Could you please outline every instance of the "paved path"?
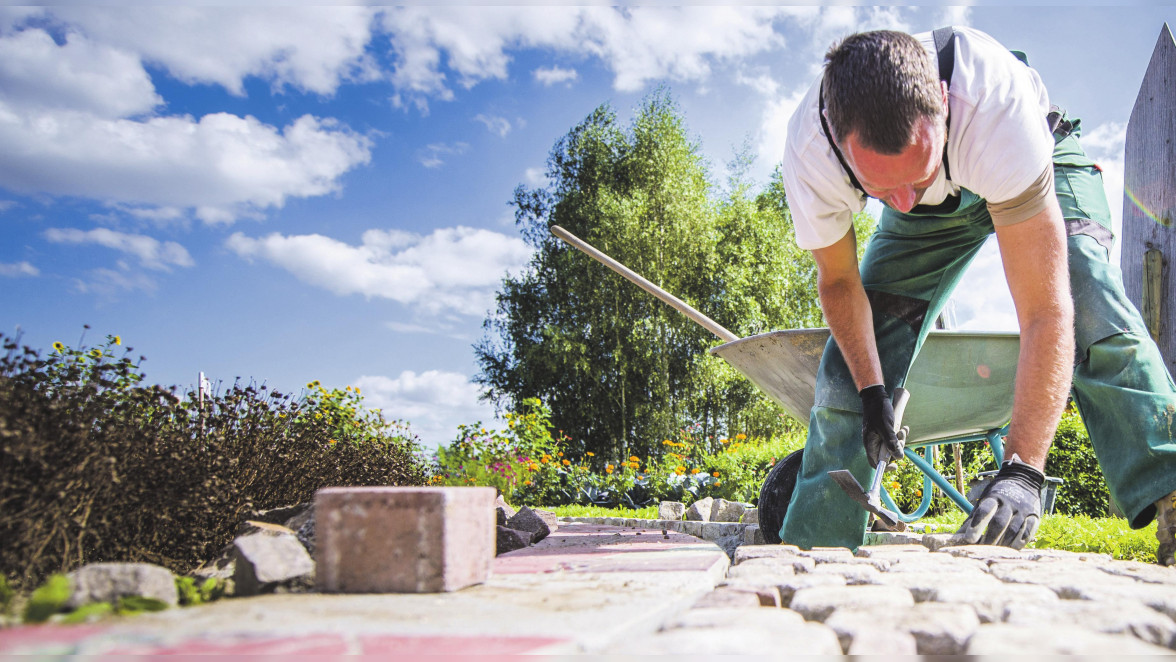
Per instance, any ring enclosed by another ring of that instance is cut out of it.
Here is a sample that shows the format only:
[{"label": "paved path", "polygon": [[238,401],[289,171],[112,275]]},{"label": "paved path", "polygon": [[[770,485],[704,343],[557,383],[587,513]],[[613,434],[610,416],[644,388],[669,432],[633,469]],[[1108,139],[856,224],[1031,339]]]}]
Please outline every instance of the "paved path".
[{"label": "paved path", "polygon": [[737,549],[733,566],[715,544],[646,523],[634,527],[568,523],[538,545],[498,557],[489,582],[454,593],[409,595],[274,595],[230,600],[82,626],[39,626],[0,630],[0,653],[115,655],[132,653],[391,654],[647,653],[822,654],[1030,654],[1173,654],[1176,638],[1176,569],[1112,560],[1105,555],[1013,550],[981,546],[946,548],[933,552],[921,544],[865,546],[856,555],[845,549],[800,550],[789,546],[744,545]]}]

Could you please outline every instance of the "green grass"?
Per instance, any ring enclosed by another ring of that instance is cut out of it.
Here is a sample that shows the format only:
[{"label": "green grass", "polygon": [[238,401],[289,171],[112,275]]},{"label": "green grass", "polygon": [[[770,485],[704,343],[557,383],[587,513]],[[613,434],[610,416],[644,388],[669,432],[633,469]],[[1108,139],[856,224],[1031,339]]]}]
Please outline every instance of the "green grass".
[{"label": "green grass", "polygon": [[[1155,523],[1138,530],[1131,529],[1124,518],[1093,518],[1081,515],[1074,516],[1054,514],[1044,517],[1031,548],[1110,554],[1115,559],[1154,563],[1157,543]],[[570,505],[548,508],[562,517],[607,517],[656,519],[657,509],[653,506],[637,510],[621,508],[614,509],[592,506]],[[954,532],[963,523],[965,516],[962,511],[954,510],[945,514],[920,518],[919,523],[937,525],[938,532]]]}]

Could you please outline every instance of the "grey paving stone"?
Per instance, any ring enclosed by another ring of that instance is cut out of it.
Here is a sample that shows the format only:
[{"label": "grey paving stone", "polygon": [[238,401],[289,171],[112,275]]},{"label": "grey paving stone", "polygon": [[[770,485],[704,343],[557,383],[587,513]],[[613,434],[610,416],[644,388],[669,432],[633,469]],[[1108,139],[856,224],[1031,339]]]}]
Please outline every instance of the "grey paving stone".
[{"label": "grey paving stone", "polygon": [[703,522],[695,520],[687,520],[682,523],[683,525],[681,532],[692,536],[702,538],[702,528]]},{"label": "grey paving stone", "polygon": [[982,623],[992,623],[1001,622],[1006,607],[1013,602],[1051,605],[1057,603],[1059,599],[1055,592],[1046,587],[1023,584],[1002,583],[993,585],[957,583],[938,587],[929,594],[930,601],[938,602],[967,604],[973,606]]},{"label": "grey paving stone", "polygon": [[992,575],[1004,582],[1012,584],[1031,584],[1049,588],[1063,598],[1074,599],[1078,597],[1078,593],[1087,588],[1098,586],[1133,586],[1137,583],[1132,578],[1116,576],[1103,572],[1097,567],[1080,562],[1063,561],[1020,564],[993,563],[989,569]]},{"label": "grey paving stone", "polygon": [[824,563],[846,563],[851,562],[855,558],[853,552],[846,548],[815,548],[811,550],[802,550],[798,553],[800,556],[813,559],[817,564]]},{"label": "grey paving stone", "polygon": [[825,621],[838,635],[844,649],[848,651],[852,643],[861,632],[873,632],[879,629],[907,633],[915,638],[918,653],[924,655],[955,655],[963,652],[969,639],[979,628],[981,624],[975,611],[968,604],[919,603],[907,608],[880,609],[872,605],[856,605],[839,607]]},{"label": "grey paving stone", "polygon": [[682,502],[663,501],[658,504],[658,520],[681,520],[684,515],[686,507]]},{"label": "grey paving stone", "polygon": [[720,538],[740,534],[743,526],[737,523],[721,522],[715,522],[711,521],[702,523],[702,533],[701,537],[705,540],[714,541]]},{"label": "grey paving stone", "polygon": [[965,653],[969,655],[1061,655],[1106,656],[1114,660],[1123,655],[1171,655],[1171,650],[1158,647],[1126,635],[1110,635],[1091,631],[1075,626],[1056,626],[1047,628],[1002,624],[982,625],[969,641]]},{"label": "grey paving stone", "polygon": [[904,558],[911,555],[925,555],[929,553],[928,549],[920,544],[884,544],[886,545],[868,546],[859,547],[855,554],[859,558],[879,558],[892,560]]},{"label": "grey paving stone", "polygon": [[1061,597],[1076,599],[1100,601],[1109,601],[1117,599],[1124,599],[1137,601],[1171,618],[1176,620],[1176,593],[1170,586],[1144,583],[1132,584],[1105,584],[1085,587],[1079,586],[1072,587],[1068,594]]},{"label": "grey paving stone", "polygon": [[789,609],[764,609],[758,606],[750,607],[695,607],[669,619],[662,625],[661,630],[685,629],[701,629],[730,626],[734,625],[770,629],[796,628],[805,622],[801,615]]},{"label": "grey paving stone", "polygon": [[773,545],[764,544],[760,545],[745,545],[738,548],[735,555],[734,563],[738,564],[750,559],[767,558],[793,557],[797,556],[800,551],[798,547],[791,545]]},{"label": "grey paving stone", "polygon": [[1171,648],[1176,642],[1176,623],[1172,619],[1133,600],[1121,599],[1111,601],[1063,600],[1050,606],[1028,603],[1012,603],[1006,606],[1002,621],[1009,624],[1036,627],[1050,627],[1056,625],[1071,625],[1092,631],[1110,634],[1129,634],[1148,643]]},{"label": "grey paving stone", "polygon": [[914,637],[910,633],[881,628],[874,628],[857,632],[845,653],[849,655],[861,656],[868,655],[876,656],[905,655],[917,655],[917,645]]},{"label": "grey paving stone", "polygon": [[831,629],[816,623],[802,623],[788,627],[766,628],[755,625],[731,625],[703,628],[684,628],[661,631],[651,635],[633,638],[615,644],[603,653],[622,655],[752,655],[778,657],[783,651],[789,655],[841,655],[842,651],[836,635]]},{"label": "grey paving stone", "polygon": [[877,583],[902,587],[910,591],[916,602],[922,602],[931,600],[938,589],[943,586],[954,585],[979,585],[998,586],[1002,583],[990,575],[976,570],[940,572],[922,572],[882,573]]},{"label": "grey paving stone", "polygon": [[1113,561],[1112,555],[1107,554],[1084,552],[1075,552],[1063,550],[1049,549],[1022,549],[1021,553],[1024,559],[1031,561],[1069,560],[1098,563],[1109,562]]},{"label": "grey paving stone", "polygon": [[704,522],[709,521],[713,501],[713,497],[706,497],[693,502],[687,509],[685,515],[686,520],[693,521],[700,521]]},{"label": "grey paving stone", "polygon": [[840,575],[824,575],[798,574],[791,578],[780,580],[777,584],[777,588],[780,592],[782,606],[789,607],[796,592],[803,589],[815,587],[843,587],[847,585],[844,577]]},{"label": "grey paving stone", "polygon": [[941,549],[939,553],[945,553],[953,556],[988,561],[998,559],[1020,559],[1024,557],[1021,551],[1007,547],[992,545],[964,545],[962,546],[948,546]]},{"label": "grey paving stone", "polygon": [[728,579],[737,579],[747,581],[760,581],[764,583],[774,583],[780,580],[791,578],[796,573],[791,564],[780,563],[762,564],[750,564],[746,563],[730,567],[727,573]]},{"label": "grey paving stone", "polygon": [[765,544],[766,541],[762,532],[757,524],[746,524],[743,533],[743,545],[760,545]]},{"label": "grey paving stone", "polygon": [[[787,567],[791,567],[795,573],[803,573],[808,572],[816,566],[814,559],[803,557],[780,557],[778,558],[758,558],[745,560],[737,565],[750,567],[759,566],[776,568]],[[740,548],[736,548],[736,556],[738,553]]]},{"label": "grey paving stone", "polygon": [[[122,563],[112,562],[88,564],[69,573],[71,592],[66,604],[71,610],[95,602],[115,602],[120,598],[137,596],[155,599],[173,607],[179,602],[174,575],[167,568],[147,563]],[[298,549],[306,556],[305,550],[299,544]],[[311,563],[307,571],[314,570]],[[285,536],[292,540],[293,535]]]},{"label": "grey paving stone", "polygon": [[743,515],[749,504],[719,498],[714,500],[711,509],[710,522],[729,522],[736,523],[740,522]]},{"label": "grey paving stone", "polygon": [[800,613],[808,620],[823,621],[839,607],[854,605],[868,605],[882,612],[890,609],[913,606],[914,601],[909,591],[900,587],[879,585],[859,585],[855,586],[817,586],[796,590],[788,604],[791,609]]},{"label": "grey paving stone", "polygon": [[950,533],[929,533],[922,536],[921,543],[931,551],[938,551],[949,545],[954,534]]},{"label": "grey paving stone", "polygon": [[926,555],[913,555],[894,559],[887,571],[889,573],[920,572],[964,572],[975,571],[987,573],[989,564],[980,560],[954,557],[949,555],[938,553],[931,553]]},{"label": "grey paving stone", "polygon": [[748,585],[743,587],[733,586],[721,586],[704,595],[695,603],[694,607],[701,608],[759,607],[780,607],[779,591],[774,586]]},{"label": "grey paving stone", "polygon": [[750,507],[745,509],[740,521],[746,524],[752,524],[759,525],[758,512],[758,508],[754,507]]},{"label": "grey paving stone", "polygon": [[819,563],[808,573],[816,575],[827,574],[844,576],[848,585],[878,584],[881,574],[879,570],[871,565],[844,563]]},{"label": "grey paving stone", "polygon": [[1176,585],[1176,566],[1161,566],[1156,564],[1127,561],[1112,561],[1099,566],[1101,570],[1113,575],[1129,577],[1143,582],[1170,585]]}]

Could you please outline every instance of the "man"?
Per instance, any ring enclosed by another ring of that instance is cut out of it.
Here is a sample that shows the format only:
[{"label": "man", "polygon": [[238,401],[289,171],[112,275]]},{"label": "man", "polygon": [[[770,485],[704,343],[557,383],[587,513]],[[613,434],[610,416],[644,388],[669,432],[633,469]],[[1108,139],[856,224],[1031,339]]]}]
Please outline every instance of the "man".
[{"label": "man", "polygon": [[[824,72],[790,120],[782,172],[799,244],[815,255],[820,301],[833,335],[822,359],[801,471],[780,534],[783,541],[802,546],[860,546],[868,515],[826,476],[829,470],[849,468],[864,484],[878,459],[900,456],[889,394],[901,385],[918,349],[963,272],[991,232],[996,234],[1022,337],[1005,463],[958,534],[960,541],[1023,547],[1034,535],[1041,515],[1040,492],[1047,452],[1071,387],[1113,497],[1136,529],[1159,517],[1160,562],[1172,566],[1176,543],[1176,442],[1173,438],[1176,389],[1139,315],[1123,294],[1119,270],[1108,261],[1113,240],[1100,171],[1078,146],[1078,124],[1051,110],[1046,90],[1036,72],[986,34],[966,27],[917,36],[887,31],[855,34],[828,51]],[[886,205],[858,269],[851,215],[863,209],[868,195]]]}]

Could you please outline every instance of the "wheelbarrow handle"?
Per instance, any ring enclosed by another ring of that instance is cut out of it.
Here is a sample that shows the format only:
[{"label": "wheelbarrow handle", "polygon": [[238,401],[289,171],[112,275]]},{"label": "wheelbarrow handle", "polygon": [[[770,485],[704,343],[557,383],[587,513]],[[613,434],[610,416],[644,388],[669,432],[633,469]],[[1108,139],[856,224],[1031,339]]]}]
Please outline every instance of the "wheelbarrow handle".
[{"label": "wheelbarrow handle", "polygon": [[657,286],[619,262],[557,225],[553,225],[550,229],[553,235],[590,256],[680,312],[725,342],[732,342],[740,338],[694,308]]}]

